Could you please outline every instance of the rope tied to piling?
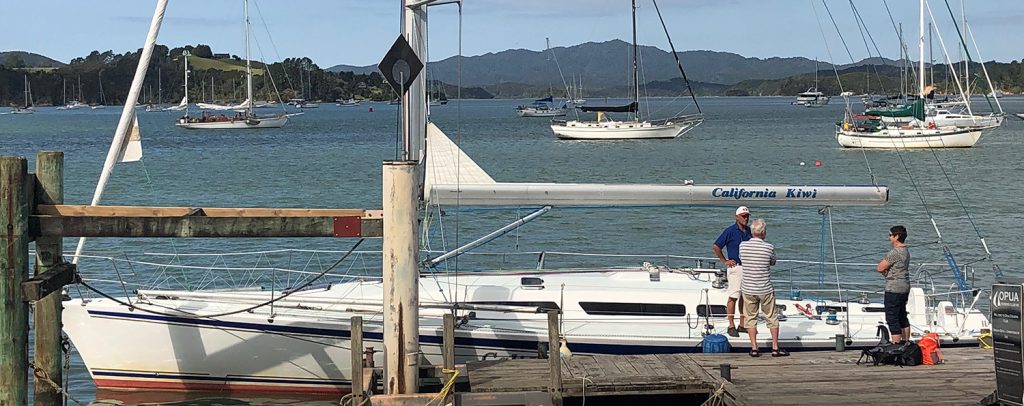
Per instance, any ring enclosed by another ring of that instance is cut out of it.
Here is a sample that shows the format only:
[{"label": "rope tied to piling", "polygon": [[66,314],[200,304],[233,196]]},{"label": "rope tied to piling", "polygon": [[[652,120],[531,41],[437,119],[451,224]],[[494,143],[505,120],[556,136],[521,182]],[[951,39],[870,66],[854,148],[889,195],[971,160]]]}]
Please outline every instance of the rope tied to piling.
[{"label": "rope tied to piling", "polygon": [[36,378],[50,386],[54,390],[61,394],[65,398],[70,400],[79,405],[85,405],[76,399],[60,385],[52,380],[47,372],[41,368],[37,367],[32,361],[28,361],[28,366],[33,370],[33,374]]}]

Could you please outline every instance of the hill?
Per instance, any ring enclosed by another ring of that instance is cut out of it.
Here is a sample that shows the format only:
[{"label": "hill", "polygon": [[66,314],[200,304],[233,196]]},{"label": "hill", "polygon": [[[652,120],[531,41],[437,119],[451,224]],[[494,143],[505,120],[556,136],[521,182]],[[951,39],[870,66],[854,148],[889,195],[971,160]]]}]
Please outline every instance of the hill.
[{"label": "hill", "polygon": [[[206,58],[194,56],[189,56],[189,65],[195,70],[216,70],[230,72],[245,72],[245,68],[244,61],[240,61]],[[251,62],[253,75],[263,75],[263,69],[254,67],[261,64],[257,62]]]},{"label": "hill", "polygon": [[55,68],[67,65],[45,56],[29,52],[21,51],[0,51],[0,65],[10,68]]},{"label": "hill", "polygon": [[[537,86],[561,87],[562,80],[552,57],[553,52],[565,76],[582,76],[586,91],[622,86],[628,83],[631,62],[630,45],[620,39],[603,42],[590,42],[574,46],[553,48],[552,52],[516,49],[463,58],[462,85],[467,86],[495,86],[506,82]],[[703,51],[687,51],[678,53],[690,81],[724,85],[732,85],[748,80],[775,80],[795,75],[813,73],[816,66],[815,60],[800,57],[788,58],[753,58],[727,52]],[[648,82],[672,80],[680,76],[671,53],[652,46],[640,46],[644,81]],[[457,61],[454,56],[440,61],[432,62],[429,74],[434,79],[447,83],[457,83]],[[359,66],[339,65],[327,70],[365,73],[376,70],[376,66]],[[894,61],[874,59],[838,67],[841,69],[864,64],[893,64]],[[831,64],[818,62],[818,70],[831,70]]]}]

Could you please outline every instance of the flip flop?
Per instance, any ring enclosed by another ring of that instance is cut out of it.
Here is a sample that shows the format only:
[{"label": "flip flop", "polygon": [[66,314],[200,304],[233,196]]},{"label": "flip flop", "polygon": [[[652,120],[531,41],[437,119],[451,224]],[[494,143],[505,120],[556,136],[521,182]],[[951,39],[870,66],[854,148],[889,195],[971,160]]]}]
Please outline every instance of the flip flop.
[{"label": "flip flop", "polygon": [[782,357],[789,356],[790,354],[787,350],[782,348],[779,348],[772,351],[772,357]]},{"label": "flip flop", "polygon": [[753,357],[760,357],[760,354],[758,349],[751,349],[749,353],[750,356]]}]

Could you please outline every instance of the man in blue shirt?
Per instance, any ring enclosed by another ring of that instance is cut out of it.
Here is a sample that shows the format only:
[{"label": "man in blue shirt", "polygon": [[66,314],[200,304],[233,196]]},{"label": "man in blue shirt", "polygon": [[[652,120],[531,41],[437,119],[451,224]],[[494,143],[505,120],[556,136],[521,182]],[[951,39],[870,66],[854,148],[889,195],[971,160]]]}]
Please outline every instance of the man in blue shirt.
[{"label": "man in blue shirt", "polygon": [[[740,329],[735,328],[734,316],[738,301],[741,309],[743,305],[741,292],[742,270],[739,248],[740,243],[752,238],[751,232],[747,225],[750,216],[749,209],[745,206],[739,206],[735,212],[735,222],[724,230],[712,246],[713,253],[727,266],[728,287],[727,291],[728,297],[727,303],[728,335],[739,338],[739,332],[746,332],[744,318],[741,311]],[[727,258],[723,253],[723,248],[728,252]]]}]

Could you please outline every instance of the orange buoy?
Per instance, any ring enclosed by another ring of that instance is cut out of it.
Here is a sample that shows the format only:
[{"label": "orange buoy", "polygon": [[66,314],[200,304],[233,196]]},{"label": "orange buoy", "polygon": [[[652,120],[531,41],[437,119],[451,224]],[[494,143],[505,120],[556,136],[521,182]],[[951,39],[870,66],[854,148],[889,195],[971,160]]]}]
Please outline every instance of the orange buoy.
[{"label": "orange buoy", "polygon": [[815,166],[818,167],[822,166],[823,165],[822,161],[818,160],[815,161]]}]

